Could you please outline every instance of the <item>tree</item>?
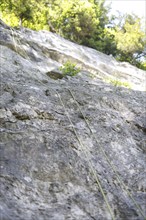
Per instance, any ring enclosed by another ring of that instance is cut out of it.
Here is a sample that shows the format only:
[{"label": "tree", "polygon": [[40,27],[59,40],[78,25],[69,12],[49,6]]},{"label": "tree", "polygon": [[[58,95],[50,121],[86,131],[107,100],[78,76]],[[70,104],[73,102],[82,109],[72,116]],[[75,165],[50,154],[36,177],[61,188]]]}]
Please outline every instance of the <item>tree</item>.
[{"label": "tree", "polygon": [[61,0],[42,0],[38,1],[32,0],[1,0],[0,7],[3,10],[3,14],[6,19],[9,13],[12,18],[8,21],[13,25],[18,26],[18,20],[21,25],[37,30],[46,28],[44,29],[50,30],[59,34],[64,37],[73,41],[87,46],[92,47],[101,51],[106,47],[105,42],[102,40],[109,38],[109,35],[105,37],[106,34],[104,30],[105,26],[109,21],[107,14],[108,9],[104,5],[105,0],[96,1],[96,0]]},{"label": "tree", "polygon": [[109,44],[109,42],[113,42],[113,38],[112,38],[109,33],[106,37],[105,25],[109,23],[109,20],[107,15],[109,8],[106,8],[104,5],[105,0],[96,1],[94,0],[84,0],[80,1],[76,0],[69,0],[71,1],[65,0],[54,0],[53,4],[50,4],[48,16],[48,20],[49,20],[56,31],[59,34],[64,37],[80,44],[94,48],[101,51],[108,52]]},{"label": "tree", "polygon": [[2,0],[0,4],[1,9],[6,13],[9,13],[16,17],[19,21],[19,25],[22,26],[25,20],[29,21],[33,19],[33,15],[34,9],[36,6],[36,2],[33,0],[6,0]]},{"label": "tree", "polygon": [[109,6],[105,6],[105,0],[0,0],[0,8],[2,16],[2,20],[4,17],[4,21],[10,25],[15,26],[21,25],[35,30],[45,29],[56,33],[74,42],[90,47],[107,54],[111,54],[117,59],[121,61],[127,61],[141,68],[145,68],[145,61],[141,61],[145,54],[144,47],[146,40],[144,37],[144,32],[141,28],[140,20],[137,16],[133,15],[127,15],[116,17],[109,18],[108,13],[110,10]]},{"label": "tree", "polygon": [[139,58],[144,55],[144,48],[146,41],[144,32],[141,28],[141,20],[135,15],[126,15],[124,16],[120,16],[119,22],[114,28],[109,30],[112,35],[113,33],[116,42],[117,48],[116,54],[116,58],[121,61],[127,61],[134,65],[140,66],[139,63],[141,63]]}]

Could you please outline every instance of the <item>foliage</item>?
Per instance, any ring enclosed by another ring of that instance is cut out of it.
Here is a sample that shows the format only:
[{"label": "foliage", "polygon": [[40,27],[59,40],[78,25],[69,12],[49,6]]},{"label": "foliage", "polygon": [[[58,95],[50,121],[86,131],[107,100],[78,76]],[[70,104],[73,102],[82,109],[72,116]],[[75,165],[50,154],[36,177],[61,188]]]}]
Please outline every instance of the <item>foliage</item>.
[{"label": "foliage", "polygon": [[109,53],[112,51],[109,52],[109,46],[112,40],[109,35],[106,34],[105,29],[105,25],[109,24],[109,19],[107,15],[109,9],[104,6],[105,0],[96,1],[90,0],[69,0],[42,0],[38,1],[32,0],[1,0],[0,7],[2,11],[2,18],[4,18],[4,21],[9,21],[9,25],[17,26],[21,24],[25,27],[31,28],[37,30],[42,29],[46,29],[55,32],[68,39],[77,43],[97,49],[97,50]]},{"label": "foliage", "polygon": [[118,17],[112,16],[111,19],[108,15],[110,8],[107,6],[105,6],[105,0],[36,0],[0,0],[0,14],[2,18],[8,25],[15,26],[22,26],[30,28],[36,30],[45,29],[56,33],[74,42],[90,47],[107,54],[112,54],[117,60],[130,62],[133,65],[137,66],[139,68],[144,69],[146,68],[145,61],[139,59],[144,50],[144,46],[146,43],[146,39],[144,36],[144,32],[141,28],[141,21],[137,16],[133,15],[119,15]]},{"label": "foliage", "polygon": [[4,15],[9,14],[13,17],[14,16],[16,24],[19,20],[20,24],[21,26],[22,24],[25,20],[30,21],[32,19],[33,15],[33,8],[34,6],[32,5],[35,5],[35,1],[31,0],[32,1],[26,0],[2,0],[0,4],[1,9],[4,10]]},{"label": "foliage", "polygon": [[114,28],[109,30],[109,31],[114,37],[117,47],[116,56],[117,60],[122,61],[127,61],[133,65],[143,68],[143,66],[142,62],[138,59],[141,54],[143,54],[145,43],[146,45],[146,41],[144,32],[141,28],[141,26],[140,19],[135,15],[127,15],[119,17],[119,22]]},{"label": "foliage", "polygon": [[141,69],[146,71],[146,60],[144,61],[137,61],[136,66]]},{"label": "foliage", "polygon": [[46,10],[45,6],[43,5],[43,1],[33,0],[1,0],[0,2],[0,6],[1,16],[2,18],[8,25],[18,27],[18,26],[23,27],[21,26],[31,28],[35,30],[43,29],[44,28],[46,24],[46,20],[45,16]]},{"label": "foliage", "polygon": [[109,78],[107,79],[106,80],[106,81],[114,85],[115,86],[119,87],[120,86],[126,87],[130,89],[131,89],[131,85],[127,82],[125,81],[121,81],[117,79]]},{"label": "foliage", "polygon": [[[50,4],[48,16],[49,21],[57,33],[66,38],[77,43],[94,48],[98,50],[103,51],[106,46],[104,42],[104,38],[106,34],[104,30],[106,24],[110,23],[109,22],[108,15],[107,17],[108,9],[104,5],[105,0],[96,1],[90,0],[83,1],[73,0],[67,1],[69,0],[54,0],[53,4]],[[105,37],[109,39],[109,36]]]},{"label": "foliage", "polygon": [[75,63],[70,63],[72,62],[68,61],[61,67],[60,68],[61,73],[62,71],[63,76],[67,76],[66,75],[70,76],[74,76],[80,72],[80,68],[77,68]]}]

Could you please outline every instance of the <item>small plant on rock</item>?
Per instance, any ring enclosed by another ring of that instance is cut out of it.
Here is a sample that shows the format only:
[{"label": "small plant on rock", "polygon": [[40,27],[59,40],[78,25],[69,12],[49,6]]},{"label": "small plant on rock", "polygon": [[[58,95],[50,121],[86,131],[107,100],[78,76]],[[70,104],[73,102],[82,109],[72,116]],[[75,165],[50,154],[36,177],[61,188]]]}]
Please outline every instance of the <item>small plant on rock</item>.
[{"label": "small plant on rock", "polygon": [[75,63],[73,63],[69,61],[67,61],[63,66],[58,69],[62,72],[63,76],[67,76],[66,75],[70,76],[74,76],[80,72],[80,68],[77,68]]},{"label": "small plant on rock", "polygon": [[125,87],[131,89],[131,86],[129,82],[121,81],[117,79],[110,78],[106,78],[105,81],[114,85],[114,86],[121,87]]},{"label": "small plant on rock", "polygon": [[131,85],[127,82],[123,82],[118,80],[114,80],[114,79],[110,81],[114,86],[121,86],[126,87],[130,89],[131,89]]}]

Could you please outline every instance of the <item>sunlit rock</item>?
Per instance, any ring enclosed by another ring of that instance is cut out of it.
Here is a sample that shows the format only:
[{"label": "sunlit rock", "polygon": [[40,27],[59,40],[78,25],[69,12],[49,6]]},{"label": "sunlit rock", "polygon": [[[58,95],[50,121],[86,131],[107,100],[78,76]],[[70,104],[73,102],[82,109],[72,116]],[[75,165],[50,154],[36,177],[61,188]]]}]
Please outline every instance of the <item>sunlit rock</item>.
[{"label": "sunlit rock", "polygon": [[[120,220],[144,220],[146,195],[145,174],[145,134],[146,130],[145,117],[145,98],[144,83],[145,73],[129,64],[118,62],[113,58],[92,49],[75,44],[64,39],[55,34],[44,31],[36,32],[24,28],[22,32],[0,24],[0,32],[1,90],[1,107],[0,111],[1,131],[1,219],[10,220],[107,220],[115,219]],[[81,72],[73,77],[63,77],[57,69],[69,60],[76,63],[81,68]],[[128,82],[132,87],[131,89],[117,86],[106,81],[107,78]]]}]

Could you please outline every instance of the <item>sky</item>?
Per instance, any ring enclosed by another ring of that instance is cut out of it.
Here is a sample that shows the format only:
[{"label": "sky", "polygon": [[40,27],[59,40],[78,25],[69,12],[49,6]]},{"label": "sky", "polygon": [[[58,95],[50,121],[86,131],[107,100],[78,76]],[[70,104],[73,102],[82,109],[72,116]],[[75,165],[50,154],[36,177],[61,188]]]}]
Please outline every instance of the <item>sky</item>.
[{"label": "sky", "polygon": [[112,14],[116,14],[116,11],[119,11],[123,13],[131,13],[129,14],[133,13],[139,16],[140,17],[144,17],[146,20],[146,0],[106,0],[107,3],[111,3],[111,12]]}]

